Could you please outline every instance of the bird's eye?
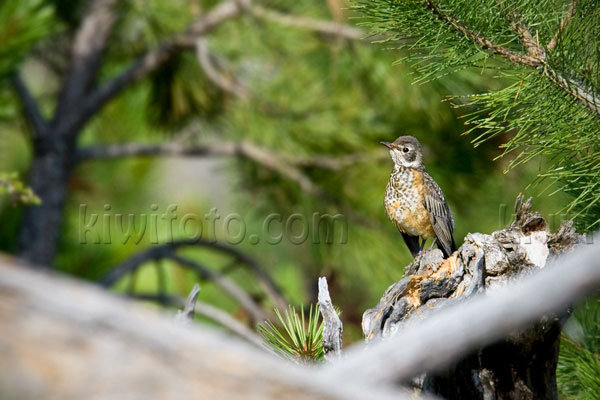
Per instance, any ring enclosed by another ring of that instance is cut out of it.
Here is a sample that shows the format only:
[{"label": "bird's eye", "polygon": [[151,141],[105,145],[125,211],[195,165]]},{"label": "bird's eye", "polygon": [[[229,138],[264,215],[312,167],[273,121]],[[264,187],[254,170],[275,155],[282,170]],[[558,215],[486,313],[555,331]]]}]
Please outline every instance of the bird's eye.
[{"label": "bird's eye", "polygon": [[404,147],[402,151],[405,153],[408,153],[409,152],[409,148],[405,147]]}]

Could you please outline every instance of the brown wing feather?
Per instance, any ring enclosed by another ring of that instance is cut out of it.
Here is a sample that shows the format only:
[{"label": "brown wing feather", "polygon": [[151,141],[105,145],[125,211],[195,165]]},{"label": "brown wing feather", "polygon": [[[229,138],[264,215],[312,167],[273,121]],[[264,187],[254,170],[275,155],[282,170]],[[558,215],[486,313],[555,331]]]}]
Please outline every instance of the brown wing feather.
[{"label": "brown wing feather", "polygon": [[453,253],[456,249],[453,237],[454,221],[452,214],[446,202],[442,191],[433,178],[424,172],[424,184],[426,189],[425,198],[425,207],[428,211],[430,216],[430,220],[436,235],[437,240],[446,257]]}]

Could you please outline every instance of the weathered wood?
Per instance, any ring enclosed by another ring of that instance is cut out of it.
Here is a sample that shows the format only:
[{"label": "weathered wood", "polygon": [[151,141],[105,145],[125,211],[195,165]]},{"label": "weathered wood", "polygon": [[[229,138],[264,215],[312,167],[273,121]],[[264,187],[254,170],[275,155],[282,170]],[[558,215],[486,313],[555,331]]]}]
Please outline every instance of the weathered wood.
[{"label": "weathered wood", "polygon": [[178,310],[175,316],[175,321],[177,324],[185,326],[190,324],[193,321],[195,312],[195,305],[197,301],[198,296],[200,292],[200,286],[197,284],[195,284],[186,301],[183,310]]},{"label": "weathered wood", "polygon": [[[559,264],[490,291],[486,294],[434,313],[430,318],[415,318],[394,336],[382,341],[371,342],[366,352],[364,346],[352,346],[341,361],[318,368],[302,368],[270,356],[243,343],[223,337],[206,327],[193,325],[187,330],[172,325],[172,319],[110,295],[96,287],[15,266],[15,261],[0,258],[0,399],[96,399],[117,398],[140,399],[161,397],[170,399],[211,398],[245,399],[264,398],[311,399],[342,398],[397,399],[408,398],[404,392],[392,392],[391,384],[406,380],[424,371],[439,370],[471,352],[504,338],[510,333],[539,321],[539,316],[552,314],[600,288],[600,244],[585,246],[559,260]],[[555,234],[548,242],[551,251],[556,253],[567,250],[556,241],[565,244],[570,230],[564,227],[561,240]],[[496,381],[487,378],[491,371],[483,370],[477,377],[486,384]]]},{"label": "weathered wood", "polygon": [[[468,235],[460,249],[445,260],[438,249],[420,254],[406,269],[406,276],[389,287],[376,307],[366,311],[363,316],[363,331],[367,341],[392,337],[418,321],[478,293],[498,291],[515,277],[530,274],[547,266],[549,260],[571,249],[580,239],[570,223],[565,223],[555,235],[551,234],[543,217],[530,211],[530,201],[523,203],[521,197],[517,200],[515,221],[506,229],[487,235],[477,233]],[[464,355],[446,370],[434,372],[425,363],[419,372],[428,372],[412,382],[418,387],[450,399],[557,399],[555,372],[558,352],[561,321],[567,314],[567,304],[563,302],[563,308],[550,308],[539,314],[535,324],[524,330],[505,331],[503,336],[494,335],[496,342],[480,343],[488,346]],[[548,288],[538,287],[533,291],[514,301],[512,310],[502,310],[516,313],[525,312],[540,301],[533,296],[544,298],[555,295],[554,291],[569,290],[561,287],[563,277],[555,273],[552,293]],[[468,333],[479,330],[488,332],[487,328],[463,318],[454,321],[446,321],[437,328],[449,336],[442,340],[450,347],[454,347],[459,339],[449,333],[468,337]],[[495,315],[478,324],[502,324],[508,316],[499,313],[499,309],[492,308],[485,310],[480,308],[479,312]],[[430,350],[417,345],[422,337],[412,337],[409,343],[424,353],[422,357],[433,355]],[[563,269],[562,274],[571,275],[577,271]],[[405,380],[412,376],[400,374]]]},{"label": "weathered wood", "polygon": [[320,277],[318,283],[318,300],[323,322],[323,339],[322,339],[325,358],[331,361],[339,358],[341,354],[343,325],[336,311],[333,306],[328,289],[327,281],[325,277]]},{"label": "weathered wood", "polygon": [[408,399],[406,395],[390,388],[368,387],[358,382],[330,382],[313,369],[301,368],[237,340],[227,337],[200,324],[193,324],[183,329],[173,324],[172,316],[164,315],[105,292],[101,288],[54,275],[34,271],[0,256],[0,399],[37,400],[109,399],[317,399]]}]

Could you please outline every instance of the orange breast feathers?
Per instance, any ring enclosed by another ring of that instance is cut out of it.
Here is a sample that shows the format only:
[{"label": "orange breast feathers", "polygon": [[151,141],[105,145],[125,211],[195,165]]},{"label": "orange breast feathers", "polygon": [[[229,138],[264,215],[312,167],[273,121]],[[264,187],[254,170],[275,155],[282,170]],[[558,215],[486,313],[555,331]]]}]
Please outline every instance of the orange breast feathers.
[{"label": "orange breast feathers", "polygon": [[426,238],[434,237],[435,233],[429,217],[429,213],[424,206],[425,190],[423,183],[423,176],[420,171],[412,170],[413,178],[411,188],[414,192],[410,194],[406,193],[400,193],[401,199],[392,201],[386,204],[386,210],[391,219],[402,232],[415,236],[420,236]]}]

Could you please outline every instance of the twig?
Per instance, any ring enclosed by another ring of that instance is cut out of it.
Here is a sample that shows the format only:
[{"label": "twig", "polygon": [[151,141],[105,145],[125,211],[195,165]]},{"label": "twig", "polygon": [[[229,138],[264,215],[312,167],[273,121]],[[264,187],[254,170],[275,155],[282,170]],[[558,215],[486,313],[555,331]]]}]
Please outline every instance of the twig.
[{"label": "twig", "polygon": [[[166,258],[174,259],[178,262],[184,262],[182,266],[192,268],[206,279],[214,280],[218,284],[240,302],[244,302],[253,311],[247,310],[259,321],[265,314],[261,308],[234,283],[226,277],[219,273],[199,264],[175,255],[175,251],[181,247],[196,246],[209,248],[229,255],[253,272],[266,293],[277,307],[288,304],[281,291],[258,262],[254,259],[238,250],[220,243],[201,239],[190,241],[180,241],[152,247],[144,251],[139,252],[111,269],[100,281],[101,285],[105,287],[110,287],[124,276],[135,271],[146,262]],[[232,289],[232,285],[238,287]]]},{"label": "twig", "polygon": [[355,27],[340,23],[331,21],[320,20],[299,16],[288,15],[271,10],[256,5],[249,8],[250,12],[253,16],[283,25],[309,30],[324,35],[352,40],[362,40],[365,36],[363,31]]},{"label": "twig", "polygon": [[206,39],[200,38],[196,41],[196,55],[199,64],[207,78],[218,87],[224,91],[242,99],[246,101],[249,97],[249,91],[237,81],[235,77],[231,73],[226,76],[217,69],[215,57],[208,50]]},{"label": "twig", "polygon": [[534,38],[529,29],[522,21],[521,19],[515,12],[511,11],[508,15],[507,18],[511,27],[519,36],[521,42],[527,50],[529,55],[540,60],[545,59],[545,52],[541,45]]},{"label": "twig", "polygon": [[[246,157],[248,149],[255,149],[259,152],[272,152],[274,151],[245,142],[230,142],[222,141],[203,144],[187,144],[182,141],[163,143],[128,143],[91,146],[79,149],[76,155],[76,163],[96,159],[144,156],[187,156],[194,157],[205,156],[209,157],[230,156],[239,156]],[[298,167],[313,167],[334,170],[339,170],[366,161],[379,161],[387,159],[387,153],[379,151],[377,152],[363,152],[340,155],[318,155],[310,157],[295,156],[287,154],[277,155],[284,161]]]},{"label": "twig", "polygon": [[[387,158],[385,152],[370,153],[358,153],[341,156],[329,156],[301,157],[275,154],[272,150],[262,148],[246,142],[216,142],[200,145],[189,145],[177,142],[155,144],[131,143],[87,147],[79,150],[75,156],[75,162],[81,162],[92,159],[112,158],[136,156],[235,156],[250,160],[263,167],[277,173],[290,180],[296,182],[305,193],[331,203],[333,199],[329,193],[314,183],[299,167],[312,167],[339,170],[368,159],[377,161]],[[342,207],[341,211],[352,220],[364,226],[373,228],[378,224],[371,219],[366,218],[349,207]]]},{"label": "twig", "polygon": [[[199,315],[203,316],[217,323],[232,333],[252,344],[264,350],[270,350],[264,343],[260,337],[245,325],[232,317],[226,312],[210,304],[200,301],[196,301],[194,307],[194,312]],[[165,294],[143,293],[136,293],[128,296],[128,297],[139,300],[156,302],[165,306],[184,307],[185,303],[184,299],[178,296]]]},{"label": "twig", "polygon": [[238,301],[241,306],[250,314],[254,322],[258,322],[263,321],[268,318],[267,314],[256,301],[231,279],[209,268],[198,262],[173,254],[169,254],[164,257],[172,260],[180,265],[188,268],[196,272],[201,279],[205,279],[214,283],[233,298]]},{"label": "twig", "polygon": [[581,104],[595,113],[600,115],[600,96],[591,88],[571,78],[565,77],[562,73],[553,71],[549,69],[544,69],[544,75],[546,76],[555,84],[571,95]]},{"label": "twig", "polygon": [[127,274],[136,269],[142,264],[148,261],[162,258],[161,254],[164,254],[165,248],[169,251],[174,251],[182,247],[192,246],[205,247],[228,255],[234,258],[234,260],[245,266],[254,274],[265,291],[277,307],[282,308],[286,308],[288,303],[283,295],[281,290],[275,283],[257,260],[235,248],[221,243],[200,239],[191,241],[176,241],[163,245],[153,247],[145,251],[139,252],[126,261],[121,263],[109,271],[101,280],[101,284],[106,287],[110,286]]},{"label": "twig", "polygon": [[577,4],[577,0],[573,0],[566,13],[562,21],[554,35],[546,47],[548,52],[552,51],[555,47],[557,43],[559,35],[565,30],[571,18],[574,14]]},{"label": "twig", "polygon": [[192,322],[194,318],[195,306],[200,290],[200,286],[197,284],[195,284],[190,293],[184,305],[183,310],[178,310],[175,316],[175,322],[180,325],[188,325]]},{"label": "twig", "polygon": [[327,281],[325,277],[320,277],[318,281],[318,300],[323,321],[323,339],[322,339],[325,358],[330,361],[338,360],[341,356],[343,325],[336,311],[333,306],[328,289]]}]

